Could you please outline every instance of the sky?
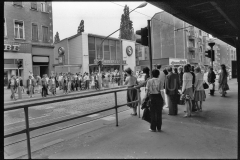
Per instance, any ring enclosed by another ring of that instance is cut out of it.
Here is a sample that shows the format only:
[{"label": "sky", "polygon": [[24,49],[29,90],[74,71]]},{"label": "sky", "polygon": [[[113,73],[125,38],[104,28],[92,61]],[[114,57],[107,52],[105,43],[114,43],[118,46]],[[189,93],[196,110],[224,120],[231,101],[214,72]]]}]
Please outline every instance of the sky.
[{"label": "sky", "polygon": [[[52,2],[53,16],[53,35],[54,37],[57,31],[59,34],[60,40],[77,34],[77,30],[81,20],[84,20],[84,32],[89,33],[105,36],[109,35],[115,31],[120,27],[121,16],[123,13],[124,6],[127,5],[130,11],[146,1],[125,2],[117,1],[108,2]],[[161,12],[162,10],[148,3],[145,7],[137,9],[130,14],[130,19],[133,23],[134,32],[138,30],[147,26],[147,20],[149,20],[157,13]],[[120,32],[117,32],[110,37],[118,38]]]}]

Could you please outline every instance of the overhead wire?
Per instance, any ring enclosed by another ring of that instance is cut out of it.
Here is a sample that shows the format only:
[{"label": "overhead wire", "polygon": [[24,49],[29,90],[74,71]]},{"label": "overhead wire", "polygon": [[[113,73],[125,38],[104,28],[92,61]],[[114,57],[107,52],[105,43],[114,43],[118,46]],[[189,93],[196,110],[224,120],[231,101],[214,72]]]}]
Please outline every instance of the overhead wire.
[{"label": "overhead wire", "polygon": [[[175,27],[174,25],[168,23],[158,19],[152,17],[148,15],[142,13],[138,11],[133,11],[143,15],[151,18],[160,22],[162,22],[168,25]],[[122,7],[126,7],[125,6],[118,4],[114,2],[110,2],[112,3]]]}]

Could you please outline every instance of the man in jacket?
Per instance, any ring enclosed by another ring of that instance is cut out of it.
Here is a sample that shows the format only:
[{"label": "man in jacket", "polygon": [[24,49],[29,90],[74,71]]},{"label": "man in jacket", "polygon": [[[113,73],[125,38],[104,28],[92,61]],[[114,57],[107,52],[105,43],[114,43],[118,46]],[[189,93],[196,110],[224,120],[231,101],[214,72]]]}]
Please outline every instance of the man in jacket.
[{"label": "man in jacket", "polygon": [[29,75],[29,79],[27,81],[27,88],[29,92],[29,96],[30,98],[35,97],[31,94],[33,94],[33,90],[34,82],[31,75],[30,77]]},{"label": "man in jacket", "polygon": [[169,113],[167,114],[172,115],[177,115],[178,111],[177,101],[176,100],[178,96],[177,97],[178,93],[179,85],[179,80],[178,75],[177,75],[173,73],[172,72],[172,68],[170,67],[168,67],[167,72],[168,70],[168,75],[166,77],[165,85],[166,93],[168,97],[167,100],[168,98],[168,103]]},{"label": "man in jacket", "polygon": [[215,82],[216,76],[214,72],[212,67],[209,67],[208,72],[208,83],[212,85],[213,85],[212,89],[210,89],[210,93],[209,93],[212,97],[214,95],[215,87]]},{"label": "man in jacket", "polygon": [[9,79],[8,88],[9,89],[11,89],[11,94],[10,98],[16,100],[17,100],[15,96],[15,91],[17,87],[17,82],[14,74],[13,76],[12,74],[11,79]]},{"label": "man in jacket", "polygon": [[42,87],[42,97],[46,97],[47,93],[47,86],[46,75],[43,75],[43,78],[41,79]]}]

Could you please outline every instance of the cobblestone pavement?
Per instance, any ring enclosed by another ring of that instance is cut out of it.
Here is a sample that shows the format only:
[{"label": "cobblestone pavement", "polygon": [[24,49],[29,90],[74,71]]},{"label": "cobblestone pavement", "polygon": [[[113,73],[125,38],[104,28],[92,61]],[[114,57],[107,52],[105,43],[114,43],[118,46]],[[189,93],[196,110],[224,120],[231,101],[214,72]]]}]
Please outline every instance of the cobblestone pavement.
[{"label": "cobblestone pavement", "polygon": [[[57,119],[57,118],[65,116],[78,115],[84,114],[107,108],[112,107],[115,105],[114,94],[112,93],[108,94],[91,97],[75,100],[66,101],[62,102],[49,104],[45,105],[41,105],[34,107],[29,108],[30,125],[31,124],[38,123],[41,121],[47,121],[53,119]],[[23,122],[22,126],[23,125],[25,125],[24,122],[24,113],[23,109],[18,109],[20,110],[10,111],[4,112],[4,126],[15,123],[19,122]],[[121,91],[123,92],[118,92],[117,95],[118,104],[121,104],[126,103],[126,91]]]}]

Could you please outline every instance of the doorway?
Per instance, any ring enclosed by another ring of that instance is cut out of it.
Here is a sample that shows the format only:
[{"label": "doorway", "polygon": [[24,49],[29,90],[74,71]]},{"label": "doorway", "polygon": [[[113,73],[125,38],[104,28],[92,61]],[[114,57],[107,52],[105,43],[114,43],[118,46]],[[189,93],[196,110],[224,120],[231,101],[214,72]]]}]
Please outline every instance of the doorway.
[{"label": "doorway", "polygon": [[48,70],[48,66],[40,66],[40,75],[41,77],[45,74],[49,75]]}]

